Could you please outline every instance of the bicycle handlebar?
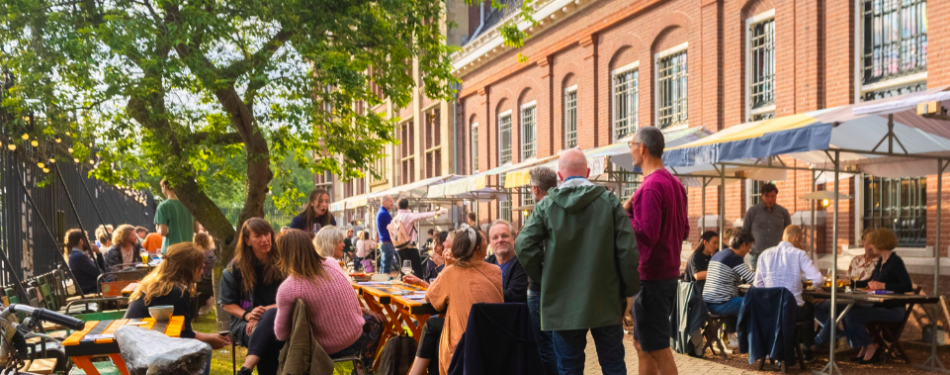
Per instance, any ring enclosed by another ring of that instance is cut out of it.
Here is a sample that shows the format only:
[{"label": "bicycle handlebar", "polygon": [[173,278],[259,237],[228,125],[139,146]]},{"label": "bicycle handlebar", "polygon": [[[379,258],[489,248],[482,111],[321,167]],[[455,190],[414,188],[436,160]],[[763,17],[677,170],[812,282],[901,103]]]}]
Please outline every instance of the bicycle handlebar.
[{"label": "bicycle handlebar", "polygon": [[[85,322],[79,319],[55,312],[40,308],[35,308],[26,305],[12,304],[6,309],[11,313],[16,312],[21,312],[26,314],[35,316],[37,319],[50,322],[64,326],[74,330],[82,330],[85,326]],[[7,311],[4,311],[4,316],[7,316]]]}]

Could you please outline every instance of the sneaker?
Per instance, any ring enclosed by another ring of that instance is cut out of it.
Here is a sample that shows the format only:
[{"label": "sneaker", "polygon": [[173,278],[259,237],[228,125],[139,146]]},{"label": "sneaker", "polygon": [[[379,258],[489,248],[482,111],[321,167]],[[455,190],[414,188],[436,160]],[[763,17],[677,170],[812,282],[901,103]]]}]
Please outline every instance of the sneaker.
[{"label": "sneaker", "polygon": [[736,333],[729,333],[731,334],[727,334],[728,340],[727,347],[730,348],[738,348],[739,346],[739,342]]}]

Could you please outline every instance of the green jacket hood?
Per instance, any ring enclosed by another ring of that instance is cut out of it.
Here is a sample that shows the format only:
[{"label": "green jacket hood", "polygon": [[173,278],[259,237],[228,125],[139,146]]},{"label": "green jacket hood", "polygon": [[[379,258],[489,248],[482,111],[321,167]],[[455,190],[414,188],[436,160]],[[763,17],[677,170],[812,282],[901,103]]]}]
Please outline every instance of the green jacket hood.
[{"label": "green jacket hood", "polygon": [[547,197],[551,199],[553,204],[563,208],[566,212],[571,213],[577,212],[583,209],[589,205],[606,191],[606,187],[599,185],[582,185],[580,186],[563,187],[550,190]]}]

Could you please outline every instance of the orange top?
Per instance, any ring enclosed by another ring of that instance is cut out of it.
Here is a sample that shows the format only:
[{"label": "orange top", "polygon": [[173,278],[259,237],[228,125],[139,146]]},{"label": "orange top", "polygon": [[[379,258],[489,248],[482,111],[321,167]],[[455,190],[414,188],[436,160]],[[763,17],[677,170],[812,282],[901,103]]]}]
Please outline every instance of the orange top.
[{"label": "orange top", "polygon": [[436,310],[446,311],[444,327],[440,339],[439,363],[441,375],[446,375],[454,352],[457,345],[466,329],[471,306],[476,303],[504,303],[501,269],[497,265],[491,264],[479,259],[471,261],[469,265],[462,267],[452,265],[445,268],[430,286],[426,294],[426,299]]},{"label": "orange top", "polygon": [[155,253],[162,248],[163,237],[158,233],[154,232],[149,234],[148,235],[143,243],[143,247],[150,253]]}]

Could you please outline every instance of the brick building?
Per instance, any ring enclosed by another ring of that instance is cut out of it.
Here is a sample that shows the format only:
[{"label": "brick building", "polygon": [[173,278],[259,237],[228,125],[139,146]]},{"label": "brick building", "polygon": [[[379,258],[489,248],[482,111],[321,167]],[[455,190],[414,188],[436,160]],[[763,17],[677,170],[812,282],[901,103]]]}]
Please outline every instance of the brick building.
[{"label": "brick building", "polygon": [[[586,149],[626,141],[639,126],[660,126],[664,131],[703,126],[713,132],[749,121],[788,115],[907,93],[950,84],[950,29],[926,25],[943,25],[950,15],[950,0],[846,0],[824,1],[740,0],[536,0],[536,25],[522,24],[531,36],[520,50],[504,47],[497,26],[518,16],[503,14],[453,56],[457,76],[463,80],[456,111],[457,174],[470,174],[503,165],[552,155],[567,147]],[[912,273],[933,273],[934,235],[940,232],[944,246],[950,243],[950,219],[941,230],[935,227],[936,175],[907,179],[881,179],[858,175],[841,181],[840,190],[854,199],[841,202],[838,239],[832,240],[830,207],[826,208],[828,223],[818,229],[818,249],[835,242],[845,254],[857,254],[858,238],[864,226],[889,226],[900,236],[900,252]],[[811,172],[789,172],[779,185],[779,203],[793,213],[810,210],[811,203],[797,198],[812,190]],[[757,199],[758,181],[741,181],[725,186],[726,209],[723,220],[731,227]],[[526,202],[517,197],[513,203],[480,203],[478,210],[481,222],[511,215],[511,206]],[[692,240],[700,234],[696,224],[701,215],[701,189],[689,188]],[[720,190],[708,188],[706,214],[715,216]],[[527,57],[528,62],[518,62],[518,53]]]}]

